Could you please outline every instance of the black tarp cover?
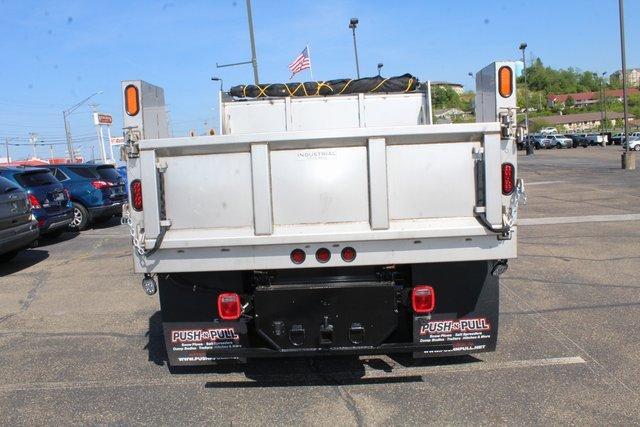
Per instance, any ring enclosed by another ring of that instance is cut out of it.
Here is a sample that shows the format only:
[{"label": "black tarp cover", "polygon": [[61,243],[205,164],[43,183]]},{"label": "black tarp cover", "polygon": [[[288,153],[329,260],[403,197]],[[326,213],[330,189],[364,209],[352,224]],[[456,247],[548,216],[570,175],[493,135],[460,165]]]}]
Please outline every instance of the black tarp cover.
[{"label": "black tarp cover", "polygon": [[357,79],[338,79],[326,81],[318,81],[299,83],[283,83],[252,85],[241,85],[233,86],[229,91],[230,96],[241,98],[286,97],[324,96],[345,94],[366,93],[411,92],[419,86],[419,80],[410,74],[395,77],[385,78],[379,76]]}]

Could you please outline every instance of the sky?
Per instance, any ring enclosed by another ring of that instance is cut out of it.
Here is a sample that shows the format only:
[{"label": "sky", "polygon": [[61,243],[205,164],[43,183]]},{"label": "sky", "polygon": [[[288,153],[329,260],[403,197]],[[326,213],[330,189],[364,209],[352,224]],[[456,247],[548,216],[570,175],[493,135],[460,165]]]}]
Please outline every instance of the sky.
[{"label": "sky", "polygon": [[[226,90],[232,85],[254,82],[251,65],[216,69],[216,65],[250,60],[250,49],[245,0],[166,0],[54,1],[0,0],[0,144],[8,137],[12,144],[27,144],[31,131],[48,146],[36,148],[38,157],[65,156],[66,150],[62,111],[94,93],[103,90],[69,117],[74,142],[86,159],[91,159],[91,146],[98,157],[97,138],[91,115],[93,109],[113,115],[112,135],[122,135],[121,80],[138,79],[163,87],[175,136],[187,135],[190,130],[202,133],[218,124],[218,83],[210,80],[212,76],[222,77]],[[308,44],[315,80],[355,77],[355,60],[349,18],[358,17],[357,38],[361,77],[376,75],[378,62],[383,62],[383,77],[410,73],[424,80],[443,80],[461,83],[473,90],[473,79],[467,75],[496,60],[520,59],[519,43],[528,43],[527,58],[538,57],[548,66],[610,73],[621,68],[619,33],[618,0],[425,0],[419,1],[253,0],[253,14],[260,82],[288,82],[288,65]],[[640,0],[625,1],[627,68],[640,67]],[[30,146],[9,146],[12,159],[24,159],[33,152]],[[293,80],[311,80],[308,71],[303,71]],[[0,146],[0,158],[5,156],[4,146]]]}]

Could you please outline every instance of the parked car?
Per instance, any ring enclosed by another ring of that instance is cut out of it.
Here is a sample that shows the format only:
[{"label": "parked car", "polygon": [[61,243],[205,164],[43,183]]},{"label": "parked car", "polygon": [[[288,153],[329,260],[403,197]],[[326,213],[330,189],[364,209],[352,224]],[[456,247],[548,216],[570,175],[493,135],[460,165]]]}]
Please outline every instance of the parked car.
[{"label": "parked car", "polygon": [[121,214],[122,206],[127,200],[126,182],[116,170],[114,166],[109,164],[64,164],[47,166],[49,169],[69,192],[73,206],[73,220],[69,226],[71,229],[84,230],[93,223],[105,221],[117,214]]},{"label": "parked car", "polygon": [[541,134],[552,134],[557,133],[557,132],[556,128],[552,127],[544,127],[546,128],[542,128],[540,131]]},{"label": "parked car", "polygon": [[127,166],[118,166],[120,167],[116,167],[117,172],[118,172],[125,181],[127,181]]},{"label": "parked car", "polygon": [[[631,150],[640,151],[640,137],[634,137],[629,139],[629,150]],[[625,146],[625,149],[627,144],[626,141],[623,145],[624,148]]]},{"label": "parked car", "polygon": [[589,140],[587,139],[586,134],[567,134],[566,136],[572,140],[572,146],[573,148],[577,148],[579,146],[584,147],[588,147],[590,144]]},{"label": "parked car", "polygon": [[0,176],[0,262],[6,262],[14,258],[20,250],[30,247],[37,239],[39,235],[38,224],[32,214],[28,193],[14,182]]},{"label": "parked car", "polygon": [[548,140],[549,138],[552,142],[556,142],[554,144],[556,148],[572,148],[573,144],[572,140],[566,136],[562,134],[551,134],[547,135]]},{"label": "parked car", "polygon": [[547,136],[540,134],[533,134],[528,136],[529,139],[533,145],[535,149],[549,148],[553,148],[555,143],[550,140]]},{"label": "parked car", "polygon": [[28,198],[31,204],[32,210],[38,225],[40,235],[54,237],[59,235],[66,230],[73,218],[73,210],[68,191],[66,191],[61,183],[48,170],[37,167],[1,167],[0,172],[1,176],[17,184],[28,192]]},{"label": "parked car", "polygon": [[602,145],[604,141],[604,135],[595,133],[590,133],[592,134],[587,134],[586,137],[589,141],[589,145],[595,146]]},{"label": "parked car", "polygon": [[[624,137],[623,133],[617,133],[612,137],[611,141],[612,139],[613,144],[617,145],[621,145],[624,141]],[[631,132],[633,133],[629,133],[629,138],[640,138],[640,132]]]}]

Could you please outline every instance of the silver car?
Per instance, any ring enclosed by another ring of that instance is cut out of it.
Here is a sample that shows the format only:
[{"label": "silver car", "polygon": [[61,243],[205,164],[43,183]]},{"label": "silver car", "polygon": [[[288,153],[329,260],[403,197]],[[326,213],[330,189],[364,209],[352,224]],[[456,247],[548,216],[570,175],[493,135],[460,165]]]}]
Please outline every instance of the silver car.
[{"label": "silver car", "polygon": [[549,148],[553,148],[555,143],[554,143],[549,139],[548,135],[540,134],[532,134],[528,136],[530,143],[537,149]]},{"label": "silver car", "polygon": [[572,148],[573,144],[573,140],[568,137],[562,134],[551,134],[546,136],[555,143],[554,145],[558,148]]}]

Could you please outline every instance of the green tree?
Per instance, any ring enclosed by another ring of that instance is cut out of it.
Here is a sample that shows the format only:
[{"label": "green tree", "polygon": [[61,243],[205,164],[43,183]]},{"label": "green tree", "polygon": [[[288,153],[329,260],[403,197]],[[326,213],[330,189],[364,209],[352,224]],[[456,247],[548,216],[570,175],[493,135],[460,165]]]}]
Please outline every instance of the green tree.
[{"label": "green tree", "polygon": [[463,108],[463,102],[462,102],[459,94],[455,92],[452,88],[444,86],[436,86],[432,88],[432,104],[435,109],[450,108]]},{"label": "green tree", "polygon": [[572,96],[568,96],[566,101],[565,102],[565,106],[568,108],[573,108],[575,105],[575,101],[573,97]]}]

